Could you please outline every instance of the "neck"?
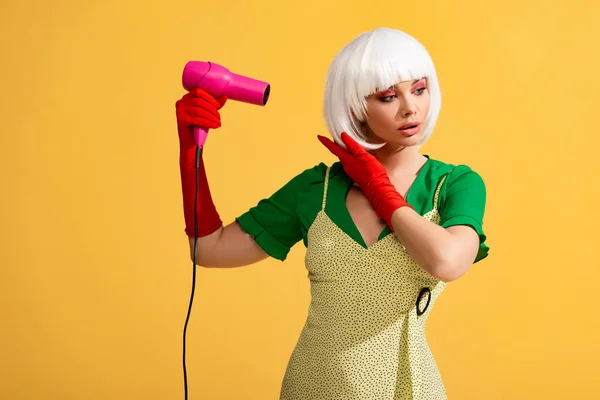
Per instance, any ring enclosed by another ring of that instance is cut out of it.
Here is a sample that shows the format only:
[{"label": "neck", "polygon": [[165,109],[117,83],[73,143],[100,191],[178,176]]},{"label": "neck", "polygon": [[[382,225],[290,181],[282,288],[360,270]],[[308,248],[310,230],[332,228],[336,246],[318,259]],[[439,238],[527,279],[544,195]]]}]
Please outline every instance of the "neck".
[{"label": "neck", "polygon": [[420,153],[416,146],[402,147],[395,147],[387,145],[372,152],[372,155],[383,165],[390,175],[395,175],[398,173],[416,173],[421,167],[427,158]]}]

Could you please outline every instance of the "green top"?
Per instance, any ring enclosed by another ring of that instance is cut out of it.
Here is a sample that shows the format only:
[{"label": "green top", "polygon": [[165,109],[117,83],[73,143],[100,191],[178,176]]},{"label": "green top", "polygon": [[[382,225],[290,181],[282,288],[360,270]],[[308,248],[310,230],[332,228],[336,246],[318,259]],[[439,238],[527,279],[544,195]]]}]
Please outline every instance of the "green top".
[{"label": "green top", "polygon": [[[327,165],[321,163],[311,168],[306,169],[269,197],[261,200],[256,205],[240,216],[236,220],[246,232],[253,236],[259,246],[272,257],[284,261],[291,248],[301,240],[307,247],[307,232],[322,206],[322,199]],[[441,189],[438,201],[438,208],[441,218],[440,225],[445,228],[454,225],[469,225],[478,233],[480,241],[479,251],[474,262],[478,262],[487,256],[489,249],[485,243],[486,237],[482,229],[486,197],[486,188],[481,176],[466,165],[457,166],[432,159],[426,155],[428,159],[417,175],[406,196],[406,201],[422,216],[432,209],[435,189],[443,176],[448,175]],[[353,183],[343,169],[340,161],[331,165],[325,211],[332,221],[363,247],[367,247],[346,206],[346,196]],[[379,235],[379,240],[392,232],[388,226]]]}]

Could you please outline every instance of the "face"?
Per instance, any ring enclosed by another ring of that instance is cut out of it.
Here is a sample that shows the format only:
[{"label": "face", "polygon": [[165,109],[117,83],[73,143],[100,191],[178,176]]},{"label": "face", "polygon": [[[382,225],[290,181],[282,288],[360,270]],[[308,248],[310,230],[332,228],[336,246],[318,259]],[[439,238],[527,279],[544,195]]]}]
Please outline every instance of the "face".
[{"label": "face", "polygon": [[425,78],[418,80],[401,82],[383,91],[378,92],[367,97],[367,116],[366,120],[369,142],[376,143],[386,142],[395,147],[406,147],[418,144],[423,129],[423,125],[429,109],[430,97],[427,85],[427,80]]}]

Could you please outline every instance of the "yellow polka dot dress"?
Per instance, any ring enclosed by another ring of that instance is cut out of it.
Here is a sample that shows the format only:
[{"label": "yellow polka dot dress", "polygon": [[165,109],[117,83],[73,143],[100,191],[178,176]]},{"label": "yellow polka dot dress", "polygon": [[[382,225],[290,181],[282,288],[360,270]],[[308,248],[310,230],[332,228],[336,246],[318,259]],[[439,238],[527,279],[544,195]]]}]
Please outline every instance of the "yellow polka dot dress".
[{"label": "yellow polka dot dress", "polygon": [[[426,320],[437,298],[446,284],[436,279],[417,265],[394,234],[389,234],[367,248],[360,245],[334,223],[325,212],[329,172],[329,167],[325,179],[322,207],[308,232],[306,263],[311,286],[311,300],[307,320],[289,361],[282,384],[279,400],[442,400],[447,398],[437,366],[427,343],[424,331]],[[435,191],[433,209],[422,217],[438,224],[440,219],[436,205],[443,178]]]}]

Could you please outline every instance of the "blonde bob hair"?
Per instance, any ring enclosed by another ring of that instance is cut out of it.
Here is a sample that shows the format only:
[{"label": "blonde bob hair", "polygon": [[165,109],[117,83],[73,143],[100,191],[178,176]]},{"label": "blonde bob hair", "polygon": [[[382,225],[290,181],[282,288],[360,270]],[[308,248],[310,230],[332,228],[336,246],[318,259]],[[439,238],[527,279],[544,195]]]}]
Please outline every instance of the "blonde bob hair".
[{"label": "blonde bob hair", "polygon": [[375,150],[385,145],[369,143],[361,127],[366,118],[366,97],[402,81],[426,78],[430,97],[430,107],[424,122],[419,147],[429,139],[437,121],[441,106],[441,94],[434,64],[429,54],[422,44],[411,36],[399,30],[384,27],[362,33],[341,49],[332,62],[326,79],[323,109],[326,125],[331,135],[338,144],[345,147],[340,136],[344,131],[366,150]]}]

